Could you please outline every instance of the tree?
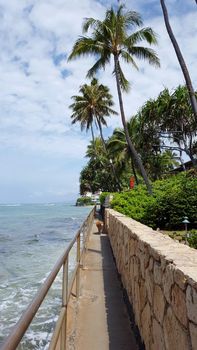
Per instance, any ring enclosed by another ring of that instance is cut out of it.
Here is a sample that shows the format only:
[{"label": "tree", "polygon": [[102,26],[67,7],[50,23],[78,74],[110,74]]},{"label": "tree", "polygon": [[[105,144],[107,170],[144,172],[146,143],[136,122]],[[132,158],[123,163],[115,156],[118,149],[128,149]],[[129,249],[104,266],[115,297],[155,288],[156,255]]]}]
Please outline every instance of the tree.
[{"label": "tree", "polygon": [[84,195],[84,192],[89,191],[94,192],[99,190],[113,192],[117,190],[117,184],[112,172],[110,170],[110,165],[109,160],[103,146],[102,140],[97,137],[93,145],[93,141],[89,144],[87,149],[86,156],[89,160],[87,165],[82,169],[80,176],[80,193]]},{"label": "tree", "polygon": [[[157,133],[157,127],[156,129],[153,122],[153,126],[151,121],[145,124],[146,120],[144,120],[143,110],[147,112],[147,108],[146,103],[141,112],[134,117],[127,123],[130,136],[131,136],[134,141],[135,148],[137,149],[140,155],[146,170],[150,178],[154,181],[161,178],[166,173],[173,169],[173,166],[178,164],[174,158],[175,154],[171,150],[166,150],[162,151],[162,147],[160,143],[159,135],[155,133]],[[128,163],[130,154],[128,146],[125,140],[124,130],[119,129],[115,129],[112,136],[109,140],[108,146],[120,161]],[[138,183],[137,175],[133,167],[133,173],[135,177],[136,183]],[[151,115],[147,114],[147,119]],[[150,103],[148,100],[148,104],[150,107]]]},{"label": "tree", "polygon": [[72,124],[75,124],[76,122],[80,122],[82,131],[85,127],[87,131],[91,128],[93,144],[94,142],[93,121],[97,124],[99,128],[101,139],[105,145],[102,130],[102,125],[107,125],[105,117],[112,115],[117,114],[111,107],[114,105],[113,100],[108,87],[98,83],[97,79],[93,78],[90,85],[86,84],[82,85],[79,90],[80,95],[71,96],[74,102],[69,106],[73,112],[71,116],[72,120]]},{"label": "tree", "polygon": [[159,67],[159,60],[155,52],[151,49],[140,45],[143,40],[151,45],[157,43],[156,36],[151,28],[142,28],[137,31],[133,32],[134,27],[141,27],[143,23],[139,13],[132,11],[124,11],[124,6],[120,5],[116,11],[112,8],[106,11],[105,19],[102,21],[91,18],[86,18],[84,22],[83,29],[84,33],[87,33],[89,29],[93,29],[91,36],[82,36],[77,40],[69,57],[69,60],[86,55],[94,55],[97,59],[95,63],[88,72],[88,76],[91,77],[100,69],[105,69],[106,65],[110,63],[111,56],[113,59],[114,67],[113,72],[115,76],[119,101],[120,110],[122,122],[125,132],[126,139],[132,155],[141,172],[149,192],[150,194],[152,192],[150,184],[145,170],[141,160],[129,136],[124,109],[122,95],[122,91],[128,91],[129,87],[129,83],[122,70],[120,63],[121,60],[132,65],[133,67],[137,68],[134,58],[147,60],[150,64]]},{"label": "tree", "polygon": [[[130,159],[131,160],[131,164],[133,175],[134,175],[136,184],[138,185],[139,181],[138,180],[137,173],[134,164],[133,159],[131,156],[130,148],[128,146],[127,141],[126,143],[125,133],[123,129],[115,129],[112,136],[111,137],[108,142],[108,148],[111,153],[115,156],[116,160],[119,164],[119,168],[120,166],[124,171],[129,163]],[[132,135],[133,133],[133,126],[131,122],[127,122],[127,126],[129,131],[129,134]]]},{"label": "tree", "polygon": [[185,61],[177,41],[173,32],[172,28],[170,24],[169,19],[167,8],[165,4],[165,0],[160,0],[164,18],[165,23],[166,27],[168,33],[173,46],[181,68],[184,76],[189,95],[193,112],[196,120],[197,122],[197,101],[189,72]]},{"label": "tree", "polygon": [[[102,125],[108,126],[107,125],[105,118],[111,115],[117,115],[117,112],[112,109],[114,104],[112,96],[109,91],[108,87],[102,84],[99,84],[97,79],[93,78],[90,85],[85,84],[81,86],[79,92],[82,94],[79,96],[73,96],[74,103],[69,106],[73,111],[71,118],[73,119],[72,123],[80,122],[82,131],[85,126],[86,126],[87,131],[91,126],[93,145],[95,141],[93,130],[93,121],[99,129],[100,135],[106,155],[107,155],[107,151],[103,134],[102,129]],[[121,190],[120,189],[118,179],[117,179],[113,163],[110,163],[110,159],[108,159],[110,166],[111,172],[112,172],[117,184],[117,189]]]},{"label": "tree", "polygon": [[[197,126],[188,96],[187,89],[185,86],[178,86],[174,92],[170,94],[168,90],[166,89],[162,92],[158,98],[158,104],[160,107],[159,111],[160,117],[161,136],[166,136],[173,144],[170,148],[181,152],[185,152],[192,162],[194,166],[196,166],[196,162],[194,144],[197,134]],[[161,133],[164,132],[164,134]]]},{"label": "tree", "polygon": [[146,164],[147,154],[157,156],[164,149],[168,149],[180,153],[180,159],[183,152],[188,155],[195,166],[196,164],[196,152],[194,144],[196,139],[197,133],[196,131],[197,127],[189,99],[189,98],[186,86],[179,86],[171,93],[168,89],[164,89],[155,100],[149,99],[137,114],[136,117],[139,122],[139,129],[138,133],[140,136],[137,140],[138,147],[136,146],[140,151],[145,168],[147,169]]}]

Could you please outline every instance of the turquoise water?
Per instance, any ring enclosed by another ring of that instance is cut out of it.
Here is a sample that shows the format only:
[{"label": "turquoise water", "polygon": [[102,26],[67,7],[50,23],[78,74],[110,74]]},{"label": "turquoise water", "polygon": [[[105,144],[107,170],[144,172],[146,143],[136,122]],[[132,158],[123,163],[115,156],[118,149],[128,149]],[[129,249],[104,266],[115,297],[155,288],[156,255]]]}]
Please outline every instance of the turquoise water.
[{"label": "turquoise water", "polygon": [[[63,252],[90,211],[89,207],[77,207],[65,204],[26,204],[24,205],[0,205],[0,345],[4,338],[8,335],[11,328],[19,318],[22,312],[28,305],[59,257]],[[47,298],[23,340],[19,348],[27,350],[34,349],[46,349],[50,339],[50,335],[56,321],[61,303],[61,272],[57,277],[56,282],[52,287]],[[70,264],[72,268],[72,255],[71,253]]]}]

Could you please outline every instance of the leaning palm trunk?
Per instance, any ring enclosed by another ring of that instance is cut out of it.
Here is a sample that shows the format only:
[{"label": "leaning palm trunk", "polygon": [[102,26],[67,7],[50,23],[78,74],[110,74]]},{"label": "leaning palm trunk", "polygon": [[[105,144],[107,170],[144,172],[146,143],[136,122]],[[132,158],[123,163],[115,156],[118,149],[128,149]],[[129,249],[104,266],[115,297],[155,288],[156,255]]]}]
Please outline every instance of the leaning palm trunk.
[{"label": "leaning palm trunk", "polygon": [[[108,152],[106,146],[105,141],[103,136],[102,127],[99,119],[97,117],[97,122],[99,129],[100,135],[104,150],[107,156],[108,156]],[[121,191],[121,189],[118,178],[117,177],[115,169],[113,163],[110,162],[110,158],[109,160],[110,168],[111,168],[115,181],[117,188],[118,191]]]},{"label": "leaning palm trunk", "polygon": [[115,71],[115,75],[116,79],[117,89],[119,101],[120,110],[122,122],[124,129],[127,143],[131,153],[141,173],[148,190],[149,194],[152,194],[152,188],[145,170],[141,160],[130,138],[129,133],[127,126],[124,110],[122,96],[120,84],[119,79],[119,72],[118,68],[119,64],[118,56],[114,56]]},{"label": "leaning palm trunk", "polygon": [[105,141],[103,135],[102,128],[99,118],[96,118],[97,123],[99,128],[100,135],[103,146],[103,147],[106,153],[106,148]]},{"label": "leaning palm trunk", "polygon": [[91,132],[93,145],[95,148],[95,140],[93,128],[92,123],[91,124],[90,128],[91,126]]},{"label": "leaning palm trunk", "polygon": [[133,160],[134,159],[131,159],[131,163],[134,176],[135,180],[137,186],[139,183],[137,175],[135,168],[135,166]]},{"label": "leaning palm trunk", "polygon": [[187,66],[180,49],[177,41],[173,33],[169,20],[167,8],[165,4],[165,0],[160,0],[164,18],[165,23],[167,31],[176,53],[179,62],[184,76],[189,95],[192,107],[196,122],[197,122],[197,101],[196,99],[194,90],[190,76]]}]

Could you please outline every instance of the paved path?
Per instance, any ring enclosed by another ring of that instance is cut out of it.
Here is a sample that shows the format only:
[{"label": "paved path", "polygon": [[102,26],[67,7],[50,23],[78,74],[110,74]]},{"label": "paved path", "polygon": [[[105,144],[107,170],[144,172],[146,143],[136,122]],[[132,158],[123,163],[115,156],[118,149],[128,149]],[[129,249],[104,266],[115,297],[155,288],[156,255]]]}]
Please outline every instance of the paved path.
[{"label": "paved path", "polygon": [[75,338],[71,348],[78,350],[138,350],[133,332],[131,331],[130,324],[125,305],[123,299],[121,287],[117,274],[110,247],[108,236],[104,234],[98,235],[96,226],[94,223],[90,237],[83,267],[81,271],[81,286],[78,310],[76,321],[76,327]]}]

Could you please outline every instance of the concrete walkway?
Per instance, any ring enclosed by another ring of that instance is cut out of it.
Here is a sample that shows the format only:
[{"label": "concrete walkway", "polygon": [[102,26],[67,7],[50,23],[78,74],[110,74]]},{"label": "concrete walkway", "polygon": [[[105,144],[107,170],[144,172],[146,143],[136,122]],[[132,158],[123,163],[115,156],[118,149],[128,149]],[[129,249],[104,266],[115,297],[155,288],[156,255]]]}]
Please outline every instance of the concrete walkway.
[{"label": "concrete walkway", "polygon": [[104,234],[99,235],[95,223],[94,223],[88,244],[83,267],[81,271],[81,287],[76,320],[75,325],[75,335],[72,344],[72,349],[79,350],[138,350],[134,335],[131,329],[129,320],[124,302],[120,283],[118,277],[116,267],[113,260],[108,236]]}]

